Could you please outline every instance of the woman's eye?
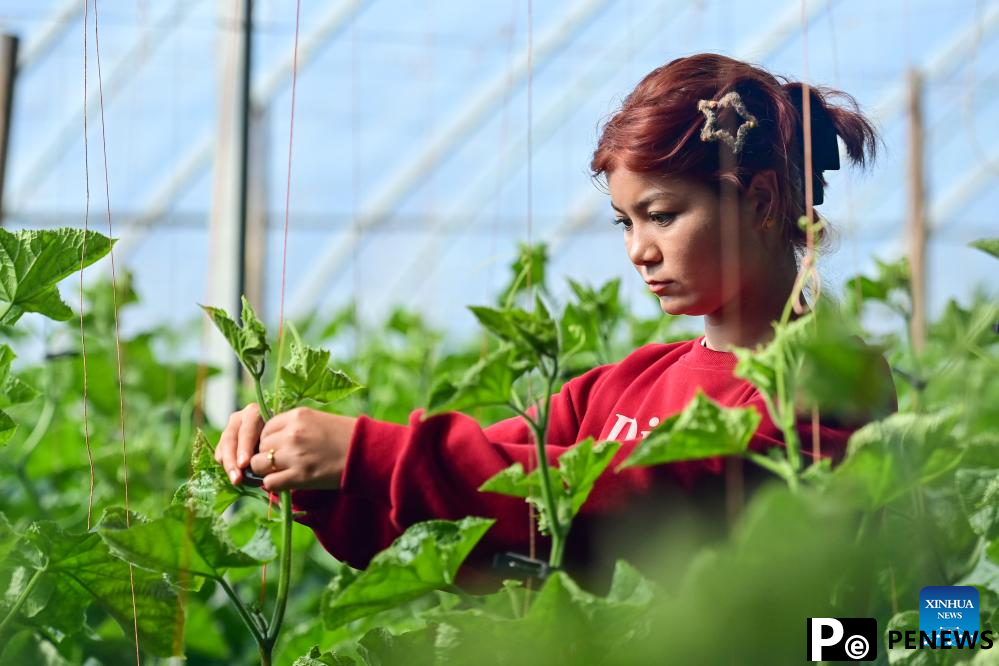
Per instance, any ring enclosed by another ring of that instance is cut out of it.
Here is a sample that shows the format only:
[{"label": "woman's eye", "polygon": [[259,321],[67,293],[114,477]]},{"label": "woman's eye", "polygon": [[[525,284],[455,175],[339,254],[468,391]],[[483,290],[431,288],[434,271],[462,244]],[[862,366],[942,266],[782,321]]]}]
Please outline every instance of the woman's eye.
[{"label": "woman's eye", "polygon": [[676,215],[672,213],[649,212],[649,217],[651,220],[661,226],[666,226],[674,221]]},{"label": "woman's eye", "polygon": [[614,218],[611,224],[618,225],[623,225],[624,230],[630,230],[632,225],[628,218]]}]

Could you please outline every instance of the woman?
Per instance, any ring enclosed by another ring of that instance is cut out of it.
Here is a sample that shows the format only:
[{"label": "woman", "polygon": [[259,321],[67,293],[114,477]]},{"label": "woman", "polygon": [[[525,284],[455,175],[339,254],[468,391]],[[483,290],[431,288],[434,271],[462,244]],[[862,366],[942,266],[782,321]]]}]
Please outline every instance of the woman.
[{"label": "woman", "polygon": [[[552,400],[548,448],[550,461],[587,436],[623,442],[617,460],[624,459],[647,432],[688,403],[698,389],[725,406],[753,406],[764,416],[750,446],[758,450],[781,445],[781,433],[767,416],[762,397],[752,385],[732,375],[736,357],[725,350],[733,346],[751,347],[767,342],[793,288],[805,238],[796,221],[806,212],[804,178],[812,177],[814,203],[823,202],[823,170],[839,168],[837,135],[853,163],[863,164],[875,154],[876,134],[848,96],[824,89],[810,89],[812,175],[804,175],[801,84],[783,83],[760,68],[719,55],[703,54],[675,60],[647,75],[604,128],[591,164],[595,178],[605,175],[617,224],[622,228],[627,255],[668,314],[704,315],[705,335],[687,342],[644,345],[620,362],[596,368],[568,382]],[[497,518],[478,551],[526,551],[531,538],[527,506],[522,500],[476,491],[484,481],[516,461],[533,468],[533,445],[526,425],[518,416],[482,429],[472,417],[452,412],[421,420],[422,409],[413,412],[407,425],[329,414],[304,408],[277,415],[264,426],[254,404],[232,415],[215,454],[236,484],[247,466],[263,477],[268,491],[291,489],[301,522],[311,527],[331,554],[360,567],[412,523],[431,518],[457,518],[474,515]],[[724,462],[719,458],[604,474],[582,511],[584,515],[612,514],[638,495],[648,496],[663,486],[689,488],[720,476]],[[821,425],[822,454],[840,457],[851,429]],[[809,423],[800,426],[803,442],[812,439]],[[834,96],[847,100],[847,108],[830,103]]]}]

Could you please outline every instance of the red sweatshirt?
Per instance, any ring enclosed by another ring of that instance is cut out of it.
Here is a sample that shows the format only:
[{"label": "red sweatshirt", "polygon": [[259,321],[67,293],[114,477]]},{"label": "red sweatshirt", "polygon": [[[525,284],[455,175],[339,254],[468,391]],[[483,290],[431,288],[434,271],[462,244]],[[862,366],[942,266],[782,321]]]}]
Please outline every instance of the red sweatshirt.
[{"label": "red sweatshirt", "polygon": [[[360,568],[412,523],[433,518],[458,519],[468,515],[497,518],[476,550],[479,556],[506,549],[526,554],[530,537],[528,507],[523,500],[476,490],[483,482],[516,461],[533,470],[535,449],[527,426],[519,416],[482,428],[474,418],[454,411],[421,420],[423,410],[414,410],[407,426],[360,416],[355,425],[340,490],[302,490],[292,493],[296,510],[306,512],[297,520],[313,529],[323,546],[336,557]],[[618,363],[597,367],[571,380],[552,398],[547,451],[549,462],[555,466],[560,453],[586,437],[623,442],[616,458],[595,486],[580,514],[606,514],[620,510],[633,497],[651,492],[657,484],[673,484],[690,490],[701,476],[721,474],[724,466],[721,457],[613,472],[613,467],[627,457],[649,430],[685,407],[699,389],[724,406],[754,406],[764,417],[749,447],[757,451],[783,444],[781,434],[767,414],[762,397],[751,384],[733,376],[736,356],[704,348],[698,339],[676,343],[644,345]],[[823,457],[841,458],[851,429],[820,426]],[[805,456],[810,458],[811,427],[803,421],[799,427]]]}]

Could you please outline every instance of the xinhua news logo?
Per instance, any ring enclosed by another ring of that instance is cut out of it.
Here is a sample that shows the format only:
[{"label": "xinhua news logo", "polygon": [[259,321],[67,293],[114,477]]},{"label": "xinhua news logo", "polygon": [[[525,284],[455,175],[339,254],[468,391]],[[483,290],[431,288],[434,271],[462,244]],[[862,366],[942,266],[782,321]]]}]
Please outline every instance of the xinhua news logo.
[{"label": "xinhua news logo", "polygon": [[971,586],[925,586],[920,592],[919,616],[920,646],[927,647],[933,640],[933,632],[937,632],[942,647],[953,647],[955,638],[962,637],[966,632],[974,637],[979,632],[979,591]]},{"label": "xinhua news logo", "polygon": [[875,618],[808,618],[808,661],[865,661],[877,659],[877,624]]}]

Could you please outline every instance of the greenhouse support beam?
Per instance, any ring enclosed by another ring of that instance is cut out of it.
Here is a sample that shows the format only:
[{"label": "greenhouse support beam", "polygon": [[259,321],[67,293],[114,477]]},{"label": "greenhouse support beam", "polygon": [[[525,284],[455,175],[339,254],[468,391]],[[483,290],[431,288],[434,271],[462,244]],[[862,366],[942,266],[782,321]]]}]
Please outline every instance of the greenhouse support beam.
[{"label": "greenhouse support beam", "polygon": [[[11,210],[23,209],[51,174],[56,171],[55,166],[80,139],[80,130],[84,113],[93,116],[99,112],[102,96],[105,107],[133,81],[143,65],[147,64],[156,50],[166,43],[168,34],[181,24],[186,13],[196,5],[195,0],[185,0],[174,4],[171,10],[167,11],[147,30],[140,31],[129,47],[117,61],[109,74],[100,82],[93,76],[88,96],[88,106],[84,110],[82,102],[69,110],[52,132],[46,134],[46,140],[30,153],[31,160],[24,170],[19,170],[18,185]],[[99,87],[104,89],[100,95]]]},{"label": "greenhouse support beam", "polygon": [[2,224],[4,207],[5,179],[7,168],[11,118],[16,78],[18,45],[19,41],[16,35],[4,34],[0,36],[0,224]]},{"label": "greenhouse support beam", "polygon": [[[116,245],[117,256],[125,256],[137,246],[154,223],[162,219],[168,214],[174,203],[212,164],[213,154],[213,131],[206,131],[193,143],[181,159],[176,162],[176,167],[166,174],[157,185],[153,187],[141,214],[130,219],[126,227],[127,231]],[[357,0],[342,0],[331,4],[328,10],[320,16],[300,41],[298,67],[299,75],[313,62],[321,48],[341,33],[368,3]],[[251,105],[254,114],[267,112],[273,100],[284,88],[290,79],[293,49],[289,49],[287,55],[269,68],[252,88]]]},{"label": "greenhouse support beam", "polygon": [[[979,47],[981,40],[989,36],[999,28],[999,3],[993,3],[981,18],[981,22],[971,21],[951,33],[951,37],[940,47],[931,54],[919,68],[923,82],[926,83],[943,77],[966,62],[967,57]],[[871,110],[871,115],[882,127],[907,111],[909,96],[909,83],[907,78],[902,77],[885,92]],[[841,150],[841,157],[845,156],[845,152]]]},{"label": "greenhouse support beam", "polygon": [[[397,271],[396,281],[383,291],[387,299],[412,288],[407,282],[418,276],[418,285],[424,284],[440,265],[441,235],[448,232],[450,223],[461,215],[466,221],[462,233],[474,229],[475,215],[471,211],[477,210],[483,201],[489,201],[500,186],[523,168],[523,157],[527,152],[527,131],[519,133],[513,140],[504,141],[497,158],[490,163],[492,167],[468,175],[470,181],[461,188],[462,194],[446,213],[436,218],[436,222],[424,231],[425,240],[413,253],[406,270]],[[578,100],[585,97],[628,64],[630,58],[621,54],[625,36],[618,40],[608,39],[602,49],[558,89],[557,97],[538,114],[532,125],[532,151],[547,143],[579,108]],[[625,31],[628,44],[643,44],[664,28],[663,16],[678,15],[682,0],[667,0],[666,2],[650,3],[650,10],[641,14],[638,19],[630,22],[633,27]],[[336,280],[339,271],[331,275],[331,282]],[[444,248],[451,248],[455,245],[449,242]]]},{"label": "greenhouse support beam", "polygon": [[525,85],[530,72],[541,68],[559,53],[610,4],[607,0],[581,0],[573,4],[572,9],[538,39],[531,50],[525,47],[507,70],[502,71],[471,95],[463,106],[433,134],[423,149],[390,174],[378,192],[360,208],[356,229],[350,234],[338,234],[321,253],[291,301],[289,310],[293,315],[300,314],[312,307],[327,290],[332,277],[360,240],[360,234],[384,223],[401,203],[443,162],[455,147],[495,114],[504,98],[516,87]]},{"label": "greenhouse support beam", "polygon": [[[217,119],[216,168],[214,174],[212,209],[209,221],[209,242],[208,253],[211,258],[208,268],[206,304],[224,309],[238,316],[244,286],[248,171],[249,111],[249,82],[251,74],[253,0],[242,0],[235,7],[230,0],[219,0],[219,16],[222,24],[242,26],[239,31],[222,31],[219,43],[219,85]],[[221,371],[206,382],[204,411],[213,423],[224,424],[231,412],[238,408],[236,386],[239,375],[239,367],[226,340],[215,333],[213,322],[207,317],[201,322],[204,328],[205,362]]]},{"label": "greenhouse support beam", "polygon": [[268,312],[265,289],[266,259],[267,261],[268,191],[267,180],[269,160],[269,112],[254,108],[250,110],[249,163],[245,241],[243,257],[243,292],[254,306],[259,317],[265,319]]},{"label": "greenhouse support beam", "polygon": [[928,232],[932,234],[940,230],[946,222],[969,203],[981,191],[988,186],[995,184],[996,174],[999,169],[999,149],[994,149],[988,154],[979,154],[971,157],[972,167],[961,174],[956,183],[951,186],[937,199],[933,200],[927,220]]},{"label": "greenhouse support beam", "polygon": [[25,73],[46,55],[51,48],[76,21],[81,18],[83,13],[81,0],[65,0],[40,23],[44,28],[26,40],[23,47],[20,51],[17,63],[18,73]]},{"label": "greenhouse support beam", "polygon": [[910,321],[910,338],[913,349],[919,354],[924,350],[926,337],[926,287],[925,266],[927,233],[926,222],[926,182],[924,170],[924,135],[922,79],[918,70],[912,69],[909,74],[910,89],[909,94],[909,142],[910,146],[909,173],[909,255],[912,314]]}]

